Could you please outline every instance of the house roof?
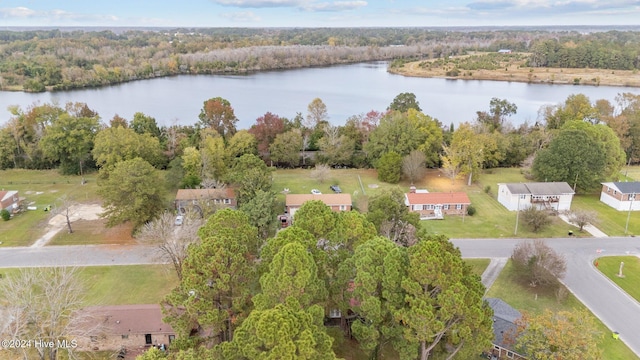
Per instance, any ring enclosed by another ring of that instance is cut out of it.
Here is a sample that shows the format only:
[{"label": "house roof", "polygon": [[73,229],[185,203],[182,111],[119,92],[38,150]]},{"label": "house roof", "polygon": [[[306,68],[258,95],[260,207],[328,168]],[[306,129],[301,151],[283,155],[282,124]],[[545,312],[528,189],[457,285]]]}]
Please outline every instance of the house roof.
[{"label": "house roof", "polygon": [[287,207],[294,206],[301,206],[304,202],[314,200],[319,200],[329,206],[349,205],[350,207],[352,204],[351,194],[287,194],[285,201]]},{"label": "house roof", "polygon": [[109,334],[117,335],[134,334],[156,334],[160,333],[173,334],[175,333],[171,326],[162,321],[163,317],[160,305],[156,304],[139,304],[135,305],[99,306],[85,308],[85,310],[104,322],[105,331]]},{"label": "house roof", "polygon": [[231,199],[235,198],[235,194],[233,188],[225,188],[221,189],[178,189],[176,196],[176,200],[183,200],[206,199]]},{"label": "house roof", "polygon": [[521,313],[502,300],[497,298],[486,298],[486,300],[494,312],[493,326],[494,334],[494,339],[493,343],[507,349],[513,349],[513,345],[512,341],[516,339],[508,339],[509,335],[515,336],[517,328],[515,321],[521,317]]},{"label": "house roof", "polygon": [[462,192],[451,192],[447,193],[443,192],[438,192],[436,193],[407,193],[405,194],[407,202],[407,205],[420,204],[469,204],[471,203],[466,193]]},{"label": "house roof", "polygon": [[575,192],[567,182],[531,182],[529,183],[513,183],[497,184],[500,185],[505,185],[511,193],[521,195],[521,194],[542,195],[555,195],[574,194]]},{"label": "house roof", "polygon": [[18,195],[18,191],[14,190],[8,191],[3,191],[5,190],[1,191],[0,192],[0,201],[5,201],[3,200],[9,199],[14,196],[16,196]]},{"label": "house roof", "polygon": [[615,190],[624,194],[628,194],[639,193],[640,195],[640,182],[612,182],[608,183],[601,183],[604,185],[614,189]]}]

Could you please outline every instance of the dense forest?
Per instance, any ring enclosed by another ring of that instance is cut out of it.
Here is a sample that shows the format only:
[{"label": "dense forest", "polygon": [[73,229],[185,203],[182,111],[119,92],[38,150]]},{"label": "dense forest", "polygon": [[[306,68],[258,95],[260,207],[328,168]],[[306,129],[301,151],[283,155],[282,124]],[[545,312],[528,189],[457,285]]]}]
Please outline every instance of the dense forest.
[{"label": "dense forest", "polygon": [[574,31],[508,30],[495,31],[483,30],[451,30],[419,28],[349,28],[293,29],[200,28],[147,31],[129,30],[117,33],[112,31],[63,31],[59,30],[21,31],[0,31],[0,90],[47,91],[100,86],[142,79],[180,74],[203,74],[283,69],[377,60],[442,58],[474,51],[494,51],[505,48],[521,52],[531,52],[530,66],[593,67],[620,69],[635,69],[639,67],[640,33],[615,31],[582,34]]}]

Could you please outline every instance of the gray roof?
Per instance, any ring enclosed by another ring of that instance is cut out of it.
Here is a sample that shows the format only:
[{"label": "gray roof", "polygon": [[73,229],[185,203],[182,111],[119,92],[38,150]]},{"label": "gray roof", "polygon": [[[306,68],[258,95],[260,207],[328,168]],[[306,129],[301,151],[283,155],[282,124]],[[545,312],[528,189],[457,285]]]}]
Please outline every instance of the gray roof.
[{"label": "gray roof", "polygon": [[533,182],[529,183],[509,183],[505,184],[509,190],[513,194],[520,194],[543,195],[553,195],[574,194],[575,192],[568,183],[564,182]]},{"label": "gray roof", "polygon": [[640,193],[640,182],[614,182],[613,184],[618,188],[621,193],[625,194]]},{"label": "gray roof", "polygon": [[516,339],[505,339],[505,335],[515,336],[517,328],[515,321],[521,317],[521,313],[502,300],[497,298],[486,298],[486,300],[494,312],[493,327],[494,335],[494,339],[493,343],[504,348],[512,350],[513,348],[513,341]]}]

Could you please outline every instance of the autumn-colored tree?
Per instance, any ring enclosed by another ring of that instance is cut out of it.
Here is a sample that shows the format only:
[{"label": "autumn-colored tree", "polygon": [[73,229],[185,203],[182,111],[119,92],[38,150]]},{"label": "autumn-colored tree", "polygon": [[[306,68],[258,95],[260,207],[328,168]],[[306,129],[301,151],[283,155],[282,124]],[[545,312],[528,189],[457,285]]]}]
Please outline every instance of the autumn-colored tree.
[{"label": "autumn-colored tree", "polygon": [[324,135],[318,142],[318,146],[321,152],[321,158],[323,162],[331,166],[340,165],[349,165],[355,149],[355,143],[353,139],[351,139],[344,135],[340,135],[338,127],[327,125],[324,129]]},{"label": "autumn-colored tree", "polygon": [[98,132],[95,138],[92,153],[94,159],[97,165],[108,172],[115,164],[121,161],[134,159],[138,156],[154,166],[160,166],[163,162],[160,144],[158,139],[148,134],[137,134],[132,128],[118,127],[104,129]]},{"label": "autumn-colored tree", "polygon": [[236,124],[238,120],[235,115],[234,110],[229,101],[220,97],[212,98],[205,101],[201,110],[199,117],[201,124],[211,128],[218,132],[224,139],[230,138],[236,131]]},{"label": "autumn-colored tree", "polygon": [[402,160],[402,171],[406,178],[408,178],[412,184],[417,180],[424,174],[425,168],[425,159],[424,153],[418,150],[413,150],[410,154],[405,156]]},{"label": "autumn-colored tree", "polygon": [[284,132],[284,121],[277,115],[268,112],[257,119],[255,124],[250,127],[249,132],[254,135],[257,141],[258,150],[261,155],[269,151],[270,144],[274,141],[277,135]]},{"label": "autumn-colored tree", "polygon": [[586,310],[560,311],[555,313],[546,308],[542,314],[534,315],[524,311],[521,318],[516,321],[517,329],[516,346],[520,353],[525,354],[529,358],[539,360],[554,360],[558,359],[569,360],[593,360],[602,359],[602,351],[597,347],[602,335],[598,330],[592,316]]},{"label": "autumn-colored tree", "polygon": [[237,158],[245,154],[251,154],[258,155],[257,146],[255,137],[251,133],[246,130],[241,130],[237,132],[228,140],[226,148],[226,154],[227,162],[231,163]]},{"label": "autumn-colored tree", "polygon": [[457,168],[459,174],[468,176],[468,180],[467,184],[470,186],[473,180],[478,178],[484,158],[483,151],[484,145],[481,138],[477,135],[469,123],[463,123],[454,132],[450,146],[445,149],[445,155],[442,157],[443,161],[448,167],[451,174],[455,173]]},{"label": "autumn-colored tree", "polygon": [[305,126],[310,129],[314,129],[320,124],[325,122],[329,120],[326,104],[319,98],[314,98],[307,108],[307,114],[306,118]]}]

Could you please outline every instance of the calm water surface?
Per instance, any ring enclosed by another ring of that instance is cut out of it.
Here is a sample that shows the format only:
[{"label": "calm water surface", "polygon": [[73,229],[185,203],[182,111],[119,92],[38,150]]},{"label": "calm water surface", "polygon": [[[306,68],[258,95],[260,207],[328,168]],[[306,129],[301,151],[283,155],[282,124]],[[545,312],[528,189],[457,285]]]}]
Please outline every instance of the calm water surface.
[{"label": "calm water surface", "polygon": [[18,105],[25,108],[34,103],[56,102],[62,104],[70,101],[86,103],[100,114],[105,123],[116,114],[131,120],[136,111],[155,117],[160,125],[169,125],[174,122],[187,125],[196,123],[204,101],[210,98],[220,96],[230,101],[239,120],[238,128],[249,128],[258,117],[268,112],[291,118],[298,112],[306,114],[307,105],[316,97],[321,98],[327,106],[331,122],[340,126],[350,116],[374,110],[383,111],[398,93],[411,92],[415,94],[424,112],[438,119],[445,125],[475,120],[476,111],[488,111],[490,98],[497,97],[515,103],[519,112],[510,119],[515,124],[536,122],[540,107],[547,104],[554,105],[563,102],[570,94],[583,93],[594,102],[599,99],[607,99],[613,103],[616,95],[623,92],[640,94],[640,88],[598,86],[548,85],[506,82],[403,77],[387,73],[387,62],[377,62],[328,67],[264,72],[247,75],[187,75],[139,81],[101,88],[50,93],[33,94],[17,92],[0,92],[0,124],[6,122],[11,115],[6,109],[10,105]]}]

